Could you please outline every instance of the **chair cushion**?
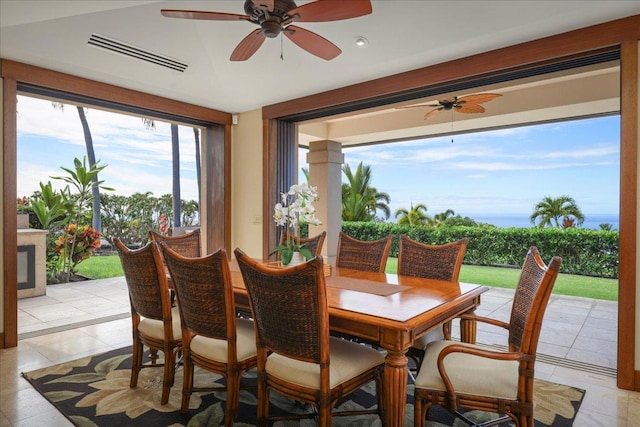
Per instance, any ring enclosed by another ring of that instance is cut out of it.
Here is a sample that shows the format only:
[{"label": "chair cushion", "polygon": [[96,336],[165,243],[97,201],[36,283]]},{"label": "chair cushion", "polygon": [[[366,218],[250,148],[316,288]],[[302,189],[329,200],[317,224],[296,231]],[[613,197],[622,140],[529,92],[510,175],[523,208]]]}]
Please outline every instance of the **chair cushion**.
[{"label": "chair cushion", "polygon": [[[199,335],[194,337],[191,341],[190,348],[192,352],[208,359],[224,363],[228,363],[227,340],[216,339]],[[253,320],[238,318],[236,320],[237,342],[236,347],[238,362],[256,356],[256,338]]]},{"label": "chair cushion", "polygon": [[441,341],[445,339],[444,334],[442,327],[439,327],[430,331],[426,334],[415,340],[412,347],[417,348],[421,350],[425,349],[429,343],[436,341]]},{"label": "chair cushion", "polygon": [[[164,334],[163,321],[141,317],[138,327],[138,331],[144,335],[150,337],[161,340],[164,340]],[[172,326],[174,339],[179,341],[182,337],[182,333],[179,309],[175,306],[172,310]]]},{"label": "chair cushion", "polygon": [[[518,361],[500,361],[462,353],[453,353],[445,358],[444,365],[456,392],[460,393],[506,399],[516,400],[517,396],[518,370]],[[435,390],[447,390],[437,368],[437,358],[442,349],[450,345],[455,344],[477,348],[481,347],[464,343],[449,341],[437,341],[427,345],[425,357],[415,381],[415,388]]]},{"label": "chair cushion", "polygon": [[[330,387],[332,388],[372,368],[385,362],[385,354],[368,346],[330,336]],[[320,368],[318,364],[300,361],[273,353],[267,359],[266,370],[268,374],[294,384],[315,389],[320,389]]]}]

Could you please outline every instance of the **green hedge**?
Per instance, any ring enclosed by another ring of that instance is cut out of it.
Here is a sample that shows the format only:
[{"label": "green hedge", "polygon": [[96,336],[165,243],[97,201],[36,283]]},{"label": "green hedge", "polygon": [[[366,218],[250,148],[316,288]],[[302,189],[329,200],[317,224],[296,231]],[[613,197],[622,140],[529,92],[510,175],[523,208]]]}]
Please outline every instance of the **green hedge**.
[{"label": "green hedge", "polygon": [[397,258],[398,250],[398,237],[403,233],[415,240],[429,244],[443,244],[467,237],[469,241],[463,263],[472,265],[509,266],[520,266],[530,246],[536,246],[545,261],[549,261],[551,257],[557,255],[563,258],[562,269],[564,273],[585,275],[609,278],[618,278],[618,269],[619,233],[615,231],[604,231],[575,228],[564,229],[552,228],[505,228],[483,227],[435,227],[399,225],[391,223],[359,222],[342,222],[342,230],[347,234],[360,240],[375,240],[391,234],[395,235],[390,255]]}]

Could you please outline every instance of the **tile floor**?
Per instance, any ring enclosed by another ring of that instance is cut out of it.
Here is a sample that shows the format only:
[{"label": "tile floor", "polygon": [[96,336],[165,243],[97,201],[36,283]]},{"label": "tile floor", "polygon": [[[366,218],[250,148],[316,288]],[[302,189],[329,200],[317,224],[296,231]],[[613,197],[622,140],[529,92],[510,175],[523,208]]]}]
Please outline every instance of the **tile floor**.
[{"label": "tile floor", "polygon": [[[15,348],[0,350],[0,426],[71,426],[69,422],[22,378],[19,373],[125,346],[130,344],[130,327],[128,299],[124,279],[118,278],[70,284],[47,286],[47,296],[19,300],[19,345]],[[587,389],[585,398],[574,424],[576,427],[605,426],[632,427],[640,416],[640,393],[617,389],[615,380],[617,304],[603,301],[559,296],[553,295],[549,305],[540,339],[536,377]],[[507,320],[513,291],[493,289],[484,295],[477,313]],[[496,346],[503,345],[505,337],[479,325],[477,341]],[[459,332],[454,326],[454,337]]]}]

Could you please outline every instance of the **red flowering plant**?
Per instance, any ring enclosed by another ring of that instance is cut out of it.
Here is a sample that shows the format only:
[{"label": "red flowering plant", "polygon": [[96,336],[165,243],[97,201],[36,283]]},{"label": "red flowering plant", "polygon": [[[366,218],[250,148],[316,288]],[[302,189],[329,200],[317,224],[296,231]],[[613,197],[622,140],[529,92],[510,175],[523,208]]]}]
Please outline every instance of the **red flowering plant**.
[{"label": "red flowering plant", "polygon": [[86,225],[79,226],[73,222],[65,227],[55,241],[55,246],[54,250],[59,256],[63,264],[63,270],[69,271],[74,274],[78,271],[76,268],[79,263],[91,257],[100,246],[100,233],[90,226]]}]

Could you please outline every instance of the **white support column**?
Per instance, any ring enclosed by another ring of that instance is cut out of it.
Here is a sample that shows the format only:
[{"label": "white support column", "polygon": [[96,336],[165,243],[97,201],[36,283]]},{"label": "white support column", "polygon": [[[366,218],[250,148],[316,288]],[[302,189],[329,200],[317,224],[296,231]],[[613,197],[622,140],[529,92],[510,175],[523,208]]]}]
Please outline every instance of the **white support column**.
[{"label": "white support column", "polygon": [[309,151],[307,155],[307,161],[309,165],[310,185],[317,186],[319,199],[315,204],[317,216],[323,223],[319,226],[310,226],[309,236],[313,236],[323,231],[328,232],[323,246],[322,253],[326,262],[335,265],[335,258],[337,251],[338,236],[341,229],[341,210],[342,206],[341,193],[341,182],[342,166],[344,159],[341,149],[341,144],[334,141],[324,140],[322,141],[314,141],[309,144]]}]

